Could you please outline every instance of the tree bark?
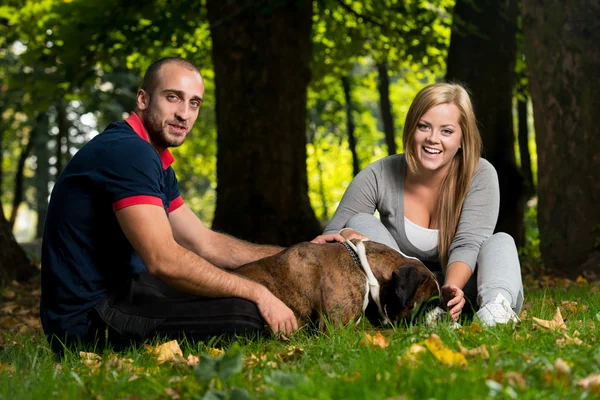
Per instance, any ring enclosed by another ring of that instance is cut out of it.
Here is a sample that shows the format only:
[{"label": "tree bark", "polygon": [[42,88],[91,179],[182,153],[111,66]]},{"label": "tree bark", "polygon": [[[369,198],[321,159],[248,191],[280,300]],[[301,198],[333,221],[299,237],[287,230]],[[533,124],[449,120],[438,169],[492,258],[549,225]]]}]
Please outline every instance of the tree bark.
[{"label": "tree bark", "polygon": [[253,242],[287,245],[313,238],[322,231],[309,202],[306,166],[306,110],[307,88],[310,77],[309,62],[311,57],[312,1],[272,0],[255,1],[247,0],[207,0],[207,7],[211,30],[216,89],[216,105],[218,140],[217,179],[217,202],[213,228]]},{"label": "tree bark", "polygon": [[484,155],[494,166],[498,173],[500,185],[500,212],[496,231],[508,232],[520,246],[523,242],[523,221],[526,196],[523,177],[515,162],[513,121],[512,112],[512,94],[515,81],[516,40],[518,7],[517,0],[486,0],[476,3],[470,0],[457,0],[454,11],[455,23],[452,28],[451,41],[448,57],[446,80],[462,82],[469,88],[480,127],[485,150]]},{"label": "tree bark", "polygon": [[540,232],[540,248],[545,265],[557,272],[569,276],[575,276],[585,269],[600,273],[600,155],[600,137],[598,133],[597,110],[600,100],[600,81],[597,76],[600,68],[600,2],[593,0],[523,0],[523,23],[525,50],[534,112],[538,155],[538,221]]},{"label": "tree bark", "polygon": [[67,111],[65,101],[60,99],[57,103],[57,123],[58,133],[56,139],[56,148],[55,150],[56,160],[55,169],[56,167],[55,181],[57,180],[63,169],[64,165],[64,157],[62,149],[63,145],[66,145],[68,141],[68,133],[69,125],[67,117]]},{"label": "tree bark", "polygon": [[391,104],[389,94],[389,75],[387,65],[386,63],[378,63],[377,66],[379,78],[378,84],[378,88],[380,99],[380,106],[386,144],[388,149],[388,154],[392,155],[397,153],[395,138],[395,131]]},{"label": "tree bark", "polygon": [[48,186],[50,179],[49,166],[49,160],[50,154],[48,148],[49,133],[48,114],[45,112],[41,114],[41,118],[38,124],[39,132],[36,138],[34,151],[37,159],[37,163],[35,178],[36,200],[37,221],[36,232],[36,238],[42,238],[43,234],[48,207],[48,203],[49,191]]},{"label": "tree bark", "polygon": [[356,148],[357,146],[357,141],[355,135],[355,125],[353,115],[353,106],[351,94],[351,89],[350,80],[348,76],[344,76],[346,77],[342,77],[342,83],[345,99],[346,121],[349,148],[352,154],[353,176],[356,176],[360,171],[360,165]]},{"label": "tree bark", "polygon": [[518,122],[518,135],[519,151],[521,163],[521,171],[524,177],[527,188],[527,192],[531,196],[535,194],[535,188],[529,148],[528,112],[527,108],[527,98],[524,100],[517,100]]},{"label": "tree bark", "polygon": [[17,170],[15,174],[15,183],[12,208],[9,223],[9,229],[13,230],[16,219],[18,213],[18,209],[23,199],[24,174],[25,166],[25,162],[31,153],[36,136],[39,128],[36,125],[31,131],[27,143],[22,148],[17,167]]},{"label": "tree bark", "polygon": [[29,261],[25,253],[16,241],[11,231],[8,223],[3,212],[2,207],[0,207],[0,249],[3,249],[0,252],[0,285],[12,280],[25,280],[30,278],[37,274],[37,270]]}]

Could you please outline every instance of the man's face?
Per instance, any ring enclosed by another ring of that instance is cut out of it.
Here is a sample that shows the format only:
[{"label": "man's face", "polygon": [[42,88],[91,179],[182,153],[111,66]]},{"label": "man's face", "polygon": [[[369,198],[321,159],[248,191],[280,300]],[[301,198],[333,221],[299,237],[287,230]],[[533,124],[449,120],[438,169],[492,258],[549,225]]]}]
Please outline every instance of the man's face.
[{"label": "man's face", "polygon": [[160,152],[169,147],[177,147],[183,143],[196,120],[203,100],[204,90],[204,84],[200,74],[174,63],[169,63],[162,66],[158,72],[157,84],[150,94],[142,90],[138,91],[138,107],[142,121],[148,133],[150,143]]}]

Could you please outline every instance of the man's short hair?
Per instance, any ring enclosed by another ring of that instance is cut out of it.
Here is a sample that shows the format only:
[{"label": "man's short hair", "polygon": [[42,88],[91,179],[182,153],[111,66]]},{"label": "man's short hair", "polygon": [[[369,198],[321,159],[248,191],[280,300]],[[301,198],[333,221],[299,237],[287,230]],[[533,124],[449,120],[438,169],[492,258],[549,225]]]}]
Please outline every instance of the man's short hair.
[{"label": "man's short hair", "polygon": [[146,71],[140,88],[150,94],[151,94],[157,86],[158,82],[158,73],[163,65],[171,63],[174,63],[191,71],[196,71],[201,77],[202,75],[199,69],[191,62],[185,59],[178,57],[167,57],[156,61],[150,65]]}]

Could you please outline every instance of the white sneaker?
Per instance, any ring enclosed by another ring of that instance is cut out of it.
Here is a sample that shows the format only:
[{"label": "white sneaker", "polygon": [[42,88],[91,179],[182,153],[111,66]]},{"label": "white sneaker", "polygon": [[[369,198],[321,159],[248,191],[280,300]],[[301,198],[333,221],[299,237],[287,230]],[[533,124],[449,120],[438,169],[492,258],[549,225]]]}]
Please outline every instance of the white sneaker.
[{"label": "white sneaker", "polygon": [[495,298],[482,306],[476,314],[484,326],[491,327],[500,323],[505,324],[511,321],[517,323],[520,321],[516,313],[512,309],[508,300],[500,293]]}]

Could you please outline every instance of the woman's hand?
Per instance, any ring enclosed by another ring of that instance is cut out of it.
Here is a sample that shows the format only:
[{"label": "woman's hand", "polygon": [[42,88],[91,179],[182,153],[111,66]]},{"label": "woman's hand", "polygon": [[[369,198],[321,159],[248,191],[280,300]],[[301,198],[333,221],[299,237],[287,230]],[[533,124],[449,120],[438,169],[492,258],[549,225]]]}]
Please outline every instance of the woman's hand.
[{"label": "woman's hand", "polygon": [[344,242],[345,238],[342,236],[338,234],[323,234],[325,235],[320,235],[315,238],[310,242],[313,243],[322,244],[330,242]]},{"label": "woman's hand", "polygon": [[445,304],[450,313],[451,317],[453,321],[457,321],[460,314],[465,304],[464,291],[454,285],[444,285],[442,288],[442,300]]},{"label": "woman's hand", "polygon": [[366,236],[351,228],[343,228],[343,229],[339,231],[339,234],[347,240],[357,239],[362,241],[369,240],[371,240]]}]

